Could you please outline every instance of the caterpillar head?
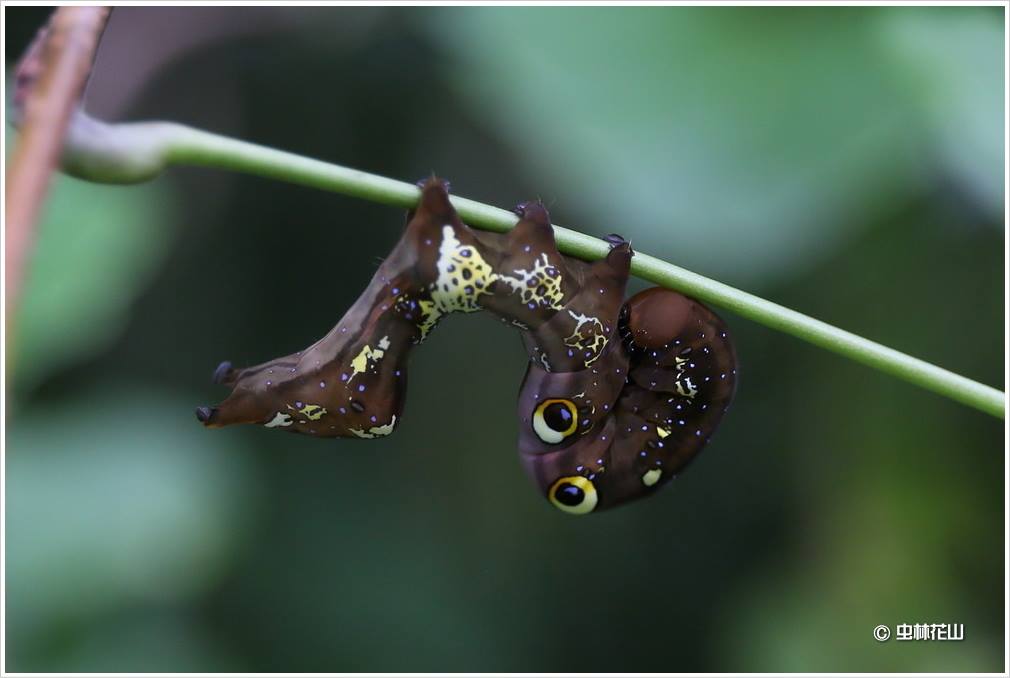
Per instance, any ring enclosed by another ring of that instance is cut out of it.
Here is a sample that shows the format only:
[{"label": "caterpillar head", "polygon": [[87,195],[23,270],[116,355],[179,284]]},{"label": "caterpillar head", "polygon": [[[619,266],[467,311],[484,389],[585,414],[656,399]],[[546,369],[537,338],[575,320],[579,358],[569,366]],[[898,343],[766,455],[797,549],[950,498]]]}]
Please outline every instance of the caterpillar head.
[{"label": "caterpillar head", "polygon": [[612,507],[650,494],[670,480],[705,446],[728,406],[736,387],[735,355],[722,321],[703,305],[675,292],[653,287],[627,301],[618,324],[622,341],[616,342],[591,369],[565,373],[548,373],[531,364],[520,395],[520,455],[525,469],[552,505],[569,514],[585,514]]},{"label": "caterpillar head", "polygon": [[629,356],[619,344],[607,350],[591,369],[569,372],[548,372],[531,364],[519,395],[519,448],[521,461],[527,472],[552,504],[566,513],[585,514],[612,504],[624,491],[612,486],[611,479],[620,479],[611,470],[616,428],[615,405],[626,382]]}]

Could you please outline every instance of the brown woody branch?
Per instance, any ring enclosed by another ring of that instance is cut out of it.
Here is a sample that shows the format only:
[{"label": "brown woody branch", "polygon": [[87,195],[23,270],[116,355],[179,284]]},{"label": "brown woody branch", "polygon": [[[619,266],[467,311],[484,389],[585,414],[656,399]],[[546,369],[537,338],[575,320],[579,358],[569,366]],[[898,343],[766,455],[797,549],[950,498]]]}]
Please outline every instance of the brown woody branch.
[{"label": "brown woody branch", "polygon": [[47,26],[41,29],[24,55],[16,70],[15,113],[20,122],[20,134],[6,175],[5,188],[6,251],[5,264],[7,337],[12,334],[10,329],[34,236],[34,227],[53,172],[58,166],[67,126],[80,100],[91,69],[99,41],[110,12],[108,7],[63,6],[55,11]]}]

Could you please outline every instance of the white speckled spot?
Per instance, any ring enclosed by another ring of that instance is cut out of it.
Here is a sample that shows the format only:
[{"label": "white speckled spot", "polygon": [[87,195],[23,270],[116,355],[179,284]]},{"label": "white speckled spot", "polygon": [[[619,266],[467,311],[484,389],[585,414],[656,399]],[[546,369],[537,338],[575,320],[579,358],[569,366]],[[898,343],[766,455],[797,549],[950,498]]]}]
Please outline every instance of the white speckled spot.
[{"label": "white speckled spot", "polygon": [[318,420],[327,413],[326,408],[316,404],[305,404],[305,406],[298,410],[299,414],[303,415],[309,420],[314,421]]},{"label": "white speckled spot", "polygon": [[271,421],[263,425],[266,427],[283,427],[290,426],[292,423],[290,415],[281,412],[277,412]]},{"label": "white speckled spot", "polygon": [[391,420],[388,424],[372,427],[367,431],[360,429],[349,429],[350,432],[360,438],[369,439],[390,435],[394,431],[397,416],[393,415]]}]

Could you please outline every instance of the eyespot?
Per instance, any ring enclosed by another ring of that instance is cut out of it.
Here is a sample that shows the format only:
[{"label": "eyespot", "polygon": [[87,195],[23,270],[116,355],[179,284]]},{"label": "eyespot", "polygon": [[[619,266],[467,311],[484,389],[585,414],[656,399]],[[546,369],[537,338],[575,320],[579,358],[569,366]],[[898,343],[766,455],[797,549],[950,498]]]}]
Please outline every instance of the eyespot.
[{"label": "eyespot", "polygon": [[548,494],[548,498],[553,505],[564,512],[578,515],[590,513],[595,507],[597,503],[597,493],[592,481],[582,476],[569,476],[558,479],[551,487]]},{"label": "eyespot", "polygon": [[538,404],[534,412],[532,424],[534,431],[541,440],[549,444],[557,444],[576,431],[578,421],[576,407],[571,401],[564,399],[547,399]]}]

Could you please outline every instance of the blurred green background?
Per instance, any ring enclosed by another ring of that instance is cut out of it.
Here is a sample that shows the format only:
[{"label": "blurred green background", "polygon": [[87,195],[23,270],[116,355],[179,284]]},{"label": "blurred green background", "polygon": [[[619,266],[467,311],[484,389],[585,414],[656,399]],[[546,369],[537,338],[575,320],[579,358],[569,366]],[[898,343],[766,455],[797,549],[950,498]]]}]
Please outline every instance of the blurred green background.
[{"label": "blurred green background", "polygon": [[[19,671],[1001,671],[1004,651],[1004,423],[724,312],[736,339],[742,375],[735,405],[708,449],[674,485],[652,499],[579,520],[552,509],[527,482],[516,461],[514,402],[526,359],[517,337],[482,315],[450,318],[413,358],[407,413],[394,437],[366,442],[312,440],[251,427],[202,430],[192,408],[224,397],[209,375],[222,358],[246,365],[298,350],[325,333],[356,297],[402,230],[398,211],[310,189],[215,171],[182,168],[143,186],[111,187],[58,178],[47,205],[8,367],[6,490],[7,669]],[[134,8],[113,12],[88,94],[88,109],[110,120],[166,118],[409,181],[437,171],[462,195],[506,207],[538,195],[550,204],[556,222],[597,234],[620,232],[646,251],[1003,389],[1004,368],[1003,15],[1001,8]],[[871,629],[906,622],[963,622],[964,642],[877,643]],[[47,13],[42,8],[6,9],[7,72]]]}]

